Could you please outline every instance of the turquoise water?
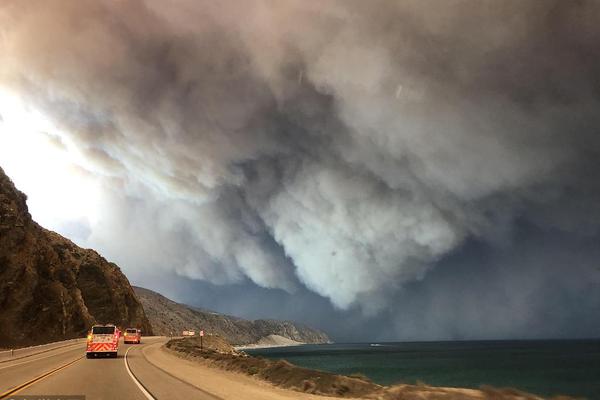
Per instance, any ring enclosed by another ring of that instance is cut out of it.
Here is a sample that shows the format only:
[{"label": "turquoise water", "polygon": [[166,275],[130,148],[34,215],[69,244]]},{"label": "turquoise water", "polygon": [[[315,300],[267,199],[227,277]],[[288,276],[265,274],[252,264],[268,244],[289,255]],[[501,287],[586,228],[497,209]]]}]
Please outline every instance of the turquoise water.
[{"label": "turquoise water", "polygon": [[432,385],[477,388],[484,384],[499,387],[513,387],[544,396],[563,394],[600,400],[600,340],[559,340],[553,341],[480,341],[396,343],[307,345],[291,347],[249,350],[248,353],[274,359],[285,359],[299,366],[347,375],[358,372],[365,374],[375,382],[386,385],[397,383],[415,383],[419,381]]}]

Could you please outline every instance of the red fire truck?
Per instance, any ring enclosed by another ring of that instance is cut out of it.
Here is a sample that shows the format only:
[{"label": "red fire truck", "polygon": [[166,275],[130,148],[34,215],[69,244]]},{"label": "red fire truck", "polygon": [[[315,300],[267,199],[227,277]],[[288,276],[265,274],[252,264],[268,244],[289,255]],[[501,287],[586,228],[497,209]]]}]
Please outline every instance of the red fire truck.
[{"label": "red fire truck", "polygon": [[112,325],[94,325],[91,329],[87,337],[86,357],[91,358],[99,355],[112,357],[116,358],[118,353],[118,346],[120,333],[116,326]]},{"label": "red fire truck", "polygon": [[140,344],[141,342],[141,330],[134,328],[127,328],[124,334],[124,343],[133,343]]}]

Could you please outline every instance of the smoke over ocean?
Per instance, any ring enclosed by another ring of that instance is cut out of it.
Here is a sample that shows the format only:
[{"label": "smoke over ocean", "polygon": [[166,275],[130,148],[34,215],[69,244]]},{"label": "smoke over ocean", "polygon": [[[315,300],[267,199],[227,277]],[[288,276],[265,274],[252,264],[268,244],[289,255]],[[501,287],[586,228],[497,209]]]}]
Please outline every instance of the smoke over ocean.
[{"label": "smoke over ocean", "polygon": [[[385,338],[600,335],[600,275],[598,251],[600,219],[600,24],[600,3],[581,1],[328,1],[188,1],[131,0],[115,1],[4,1],[0,6],[0,85],[52,120],[59,130],[50,138],[56,147],[78,157],[73,170],[100,186],[100,216],[68,222],[62,232],[118,261],[130,277],[199,302],[212,290],[231,299],[211,306],[258,316],[264,310],[328,327],[328,321],[352,319],[388,327]],[[183,289],[168,288],[162,276],[176,276]]]}]

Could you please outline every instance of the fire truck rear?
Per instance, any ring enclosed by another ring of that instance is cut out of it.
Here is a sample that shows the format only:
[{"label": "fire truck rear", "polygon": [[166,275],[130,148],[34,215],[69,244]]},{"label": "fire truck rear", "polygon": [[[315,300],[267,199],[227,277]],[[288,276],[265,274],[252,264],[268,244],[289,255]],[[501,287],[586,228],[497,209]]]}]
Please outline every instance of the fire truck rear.
[{"label": "fire truck rear", "polygon": [[114,325],[94,325],[87,337],[86,357],[91,358],[100,355],[113,357],[117,357],[120,332]]},{"label": "fire truck rear", "polygon": [[129,328],[125,330],[124,337],[124,343],[135,343],[140,344],[141,342],[141,330],[134,328]]}]

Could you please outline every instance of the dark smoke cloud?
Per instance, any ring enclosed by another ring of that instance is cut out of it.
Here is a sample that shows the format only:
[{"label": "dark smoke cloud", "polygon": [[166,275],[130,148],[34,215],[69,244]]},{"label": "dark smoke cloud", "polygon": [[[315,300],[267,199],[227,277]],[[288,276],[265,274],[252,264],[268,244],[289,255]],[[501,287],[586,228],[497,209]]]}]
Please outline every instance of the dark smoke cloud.
[{"label": "dark smoke cloud", "polygon": [[[530,285],[551,288],[546,276],[565,276],[582,283],[598,272],[593,269],[567,266],[580,245],[584,265],[597,256],[585,243],[599,236],[600,208],[599,156],[600,35],[598,3],[549,1],[345,2],[266,1],[220,2],[179,0],[166,7],[163,1],[4,1],[0,7],[0,85],[10,88],[48,115],[61,127],[65,146],[84,155],[85,167],[103,182],[105,214],[96,225],[87,228],[89,244],[101,248],[132,272],[148,269],[218,284],[252,285],[308,299],[312,292],[329,299],[341,316],[349,312],[399,321],[390,336],[415,337],[425,329],[437,336],[452,336],[452,318],[461,313],[468,328],[487,338],[491,320],[477,317],[477,290],[465,299],[456,299],[451,278],[435,280],[450,258],[474,241],[489,249],[479,266],[464,260],[469,267],[456,269],[456,277],[490,277],[480,284],[507,288],[506,298],[496,298],[522,311],[541,310],[513,298],[529,290],[513,283],[518,271],[529,271]],[[522,221],[535,227],[523,241],[534,240],[550,231],[574,241],[550,267],[544,261],[545,245],[523,248],[516,241]],[[494,330],[506,336],[525,330],[533,315],[520,315],[508,305]],[[457,311],[431,309],[433,302],[456,301]],[[407,328],[396,314],[406,314],[414,328]],[[506,264],[506,272],[498,276],[487,271]],[[502,256],[512,251],[528,256],[523,259]],[[598,295],[590,294],[588,308],[598,304]]]}]

